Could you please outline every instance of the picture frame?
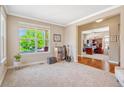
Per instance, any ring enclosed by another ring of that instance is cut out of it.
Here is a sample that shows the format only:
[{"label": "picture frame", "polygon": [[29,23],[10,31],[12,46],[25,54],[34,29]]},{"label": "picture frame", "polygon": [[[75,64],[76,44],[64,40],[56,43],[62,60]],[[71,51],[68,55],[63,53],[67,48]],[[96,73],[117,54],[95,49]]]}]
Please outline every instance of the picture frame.
[{"label": "picture frame", "polygon": [[53,34],[53,41],[56,42],[61,42],[61,34]]}]

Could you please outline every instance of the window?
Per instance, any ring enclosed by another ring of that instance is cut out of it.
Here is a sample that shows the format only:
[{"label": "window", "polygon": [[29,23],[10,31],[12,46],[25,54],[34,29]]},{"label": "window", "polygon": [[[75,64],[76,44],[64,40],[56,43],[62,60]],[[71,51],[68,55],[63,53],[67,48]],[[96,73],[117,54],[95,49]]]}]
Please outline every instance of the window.
[{"label": "window", "polygon": [[31,28],[20,28],[19,31],[20,42],[19,40],[20,52],[23,53],[27,53],[42,52],[48,52],[49,48],[49,31],[47,30],[43,30]]},{"label": "window", "polygon": [[6,22],[5,18],[1,12],[0,17],[0,63],[5,61],[6,57]]}]

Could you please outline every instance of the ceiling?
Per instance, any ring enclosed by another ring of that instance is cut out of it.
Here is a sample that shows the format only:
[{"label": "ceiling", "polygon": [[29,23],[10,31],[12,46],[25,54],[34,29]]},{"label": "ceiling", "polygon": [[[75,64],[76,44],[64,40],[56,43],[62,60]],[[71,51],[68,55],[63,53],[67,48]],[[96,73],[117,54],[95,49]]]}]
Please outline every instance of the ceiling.
[{"label": "ceiling", "polygon": [[84,18],[93,14],[104,10],[110,8],[114,6],[111,5],[10,5],[6,6],[6,7],[8,14],[12,15],[21,16],[25,17],[38,19],[44,22],[45,22],[61,25],[61,26],[65,26],[73,22],[82,18]]}]

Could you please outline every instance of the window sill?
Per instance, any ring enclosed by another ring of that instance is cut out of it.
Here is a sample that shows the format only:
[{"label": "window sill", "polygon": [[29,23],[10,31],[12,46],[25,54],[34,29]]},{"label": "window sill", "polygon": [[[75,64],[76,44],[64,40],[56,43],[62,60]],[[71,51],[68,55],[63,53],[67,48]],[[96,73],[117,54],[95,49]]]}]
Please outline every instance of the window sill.
[{"label": "window sill", "polygon": [[44,54],[49,54],[51,52],[47,51],[49,52],[40,52],[28,53],[19,53],[22,55],[31,55]]}]

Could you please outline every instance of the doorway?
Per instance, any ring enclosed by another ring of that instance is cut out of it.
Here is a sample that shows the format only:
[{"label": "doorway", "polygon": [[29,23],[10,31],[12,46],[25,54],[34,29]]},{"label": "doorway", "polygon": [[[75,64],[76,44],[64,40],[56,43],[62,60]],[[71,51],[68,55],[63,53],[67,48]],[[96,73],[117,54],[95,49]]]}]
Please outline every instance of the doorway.
[{"label": "doorway", "polygon": [[81,49],[82,50],[81,55],[84,57],[86,57],[95,59],[104,60],[108,61],[109,59],[109,53],[108,55],[109,51],[109,27],[107,27],[109,26],[95,29],[88,30],[86,31],[82,31],[81,34],[81,46],[82,44]]},{"label": "doorway", "polygon": [[85,24],[78,26],[78,62],[81,63],[91,66],[114,73],[115,69],[115,66],[119,66],[120,60],[120,41],[119,37],[120,35],[120,15],[116,15],[111,17],[103,19],[103,21],[98,23],[97,22],[93,22]]}]

